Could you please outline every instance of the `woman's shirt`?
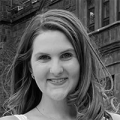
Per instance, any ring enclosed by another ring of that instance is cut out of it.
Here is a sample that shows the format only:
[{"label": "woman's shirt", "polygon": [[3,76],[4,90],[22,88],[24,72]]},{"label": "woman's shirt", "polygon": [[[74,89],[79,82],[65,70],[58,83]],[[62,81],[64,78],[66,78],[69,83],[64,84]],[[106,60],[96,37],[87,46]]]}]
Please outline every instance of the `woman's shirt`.
[{"label": "woman's shirt", "polygon": [[13,115],[19,119],[17,120],[28,120],[26,116],[24,115]]},{"label": "woman's shirt", "polygon": [[[110,114],[112,119],[115,120],[120,120],[120,115],[119,114],[111,113]],[[17,120],[30,120],[26,117],[28,116],[22,115],[13,115],[19,119]],[[101,120],[110,120],[107,118],[103,117],[103,119]]]},{"label": "woman's shirt", "polygon": [[[31,120],[29,119],[28,119],[26,115],[13,115],[15,116],[11,116],[0,118],[0,120],[14,120],[18,119],[19,120]],[[118,114],[112,113],[108,113],[111,115],[112,120],[116,120],[120,120],[120,115]],[[111,120],[111,119],[109,119],[104,117],[100,120]],[[13,117],[16,117],[16,119],[15,118],[13,119]]]}]

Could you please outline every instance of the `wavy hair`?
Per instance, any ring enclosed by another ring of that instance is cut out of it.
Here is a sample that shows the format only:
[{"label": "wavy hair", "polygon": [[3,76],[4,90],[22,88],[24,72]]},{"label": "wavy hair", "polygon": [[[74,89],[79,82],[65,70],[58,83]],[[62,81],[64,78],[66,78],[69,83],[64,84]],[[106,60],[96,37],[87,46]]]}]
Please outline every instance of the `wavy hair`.
[{"label": "wavy hair", "polygon": [[85,28],[81,22],[75,15],[68,11],[64,10],[60,10],[54,9],[55,10],[50,10],[42,14],[37,15],[31,20],[22,37],[16,54],[15,58],[11,67],[12,72],[11,77],[12,84],[11,85],[12,90],[12,94],[7,103],[8,110],[15,114],[15,113],[19,114],[23,114],[29,111],[38,105],[41,99],[42,94],[34,80],[32,79],[30,69],[30,61],[32,53],[32,48],[33,42],[36,36],[37,36],[42,32],[49,30],[57,30],[63,32],[67,37],[70,42],[73,46],[77,56],[80,66],[80,76],[79,81],[74,91],[67,96],[68,104],[68,105],[73,104],[75,105],[78,111],[78,120],[99,120],[104,116],[109,116],[105,111],[104,109],[102,95],[99,89],[99,80],[100,76],[99,74],[99,70],[102,71],[102,75],[105,76],[109,76],[108,72],[91,43],[88,34],[85,29]]}]

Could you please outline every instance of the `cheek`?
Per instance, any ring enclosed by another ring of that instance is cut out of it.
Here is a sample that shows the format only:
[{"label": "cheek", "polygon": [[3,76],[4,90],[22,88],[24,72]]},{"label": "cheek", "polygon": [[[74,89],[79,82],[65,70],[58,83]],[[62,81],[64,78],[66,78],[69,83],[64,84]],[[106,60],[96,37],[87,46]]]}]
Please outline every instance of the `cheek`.
[{"label": "cheek", "polygon": [[47,87],[46,84],[47,86],[46,82],[47,78],[47,74],[48,72],[46,67],[44,66],[45,67],[38,65],[33,68],[33,72],[35,79],[37,85],[42,92],[45,91],[43,90]]},{"label": "cheek", "polygon": [[80,67],[79,63],[77,59],[72,60],[74,61],[69,62],[66,68],[68,69],[66,70],[69,76],[69,78],[70,78],[73,85],[73,86],[77,86],[76,85],[78,82],[79,78],[80,74],[79,76],[80,71]]},{"label": "cheek", "polygon": [[47,66],[38,64],[37,64],[33,66],[33,73],[35,77],[35,80],[40,82],[41,81],[45,80],[47,76],[48,70]]},{"label": "cheek", "polygon": [[72,80],[73,86],[74,89],[77,85],[79,80],[79,75],[80,71],[79,73],[80,69],[79,71],[79,66],[74,67],[71,71],[71,76],[70,76]]},{"label": "cheek", "polygon": [[69,76],[73,77],[71,76],[79,78],[80,68],[80,66],[77,59],[73,59],[72,61],[68,62],[66,67],[67,69],[67,71],[69,75]]}]

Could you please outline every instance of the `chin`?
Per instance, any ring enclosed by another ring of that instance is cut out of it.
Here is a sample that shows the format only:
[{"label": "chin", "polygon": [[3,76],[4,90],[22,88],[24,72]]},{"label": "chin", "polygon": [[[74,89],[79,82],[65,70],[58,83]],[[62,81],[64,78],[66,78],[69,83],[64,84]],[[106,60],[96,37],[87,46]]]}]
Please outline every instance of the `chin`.
[{"label": "chin", "polygon": [[59,94],[61,93],[52,94],[50,97],[54,100],[58,101],[62,101],[66,99],[68,94],[67,95],[64,91],[63,93]]}]

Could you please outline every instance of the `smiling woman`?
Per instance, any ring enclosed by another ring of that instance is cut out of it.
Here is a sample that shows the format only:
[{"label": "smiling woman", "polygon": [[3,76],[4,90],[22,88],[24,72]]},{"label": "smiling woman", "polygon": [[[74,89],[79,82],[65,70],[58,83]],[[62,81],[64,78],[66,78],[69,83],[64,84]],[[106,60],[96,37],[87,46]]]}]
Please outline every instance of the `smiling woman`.
[{"label": "smiling woman", "polygon": [[[38,35],[34,40],[33,45],[33,50],[31,58],[31,63],[32,73],[34,76],[37,84],[42,93],[42,99],[40,104],[44,104],[47,105],[46,108],[47,107],[49,107],[49,103],[48,106],[46,103],[44,99],[44,96],[48,97],[46,98],[47,100],[52,98],[54,100],[50,101],[57,100],[66,101],[67,94],[71,92],[70,91],[74,90],[74,89],[78,82],[79,78],[79,72],[80,70],[79,63],[76,56],[74,49],[72,45],[69,41],[67,37],[61,32],[56,30],[47,30]],[[45,108],[45,106],[44,105],[44,110]]]},{"label": "smiling woman", "polygon": [[12,72],[11,77],[12,84],[11,85],[12,93],[10,97],[6,103],[6,110],[5,114],[11,113],[11,115],[0,118],[0,120],[57,120],[116,120],[120,120],[120,116],[116,114],[111,113],[105,110],[104,106],[102,93],[104,92],[99,83],[99,79],[110,75],[91,44],[90,39],[84,27],[79,19],[75,15],[70,12],[64,10],[60,10],[54,9],[55,10],[50,10],[42,14],[36,15],[31,21],[25,31],[21,39],[15,58],[11,67]]}]

